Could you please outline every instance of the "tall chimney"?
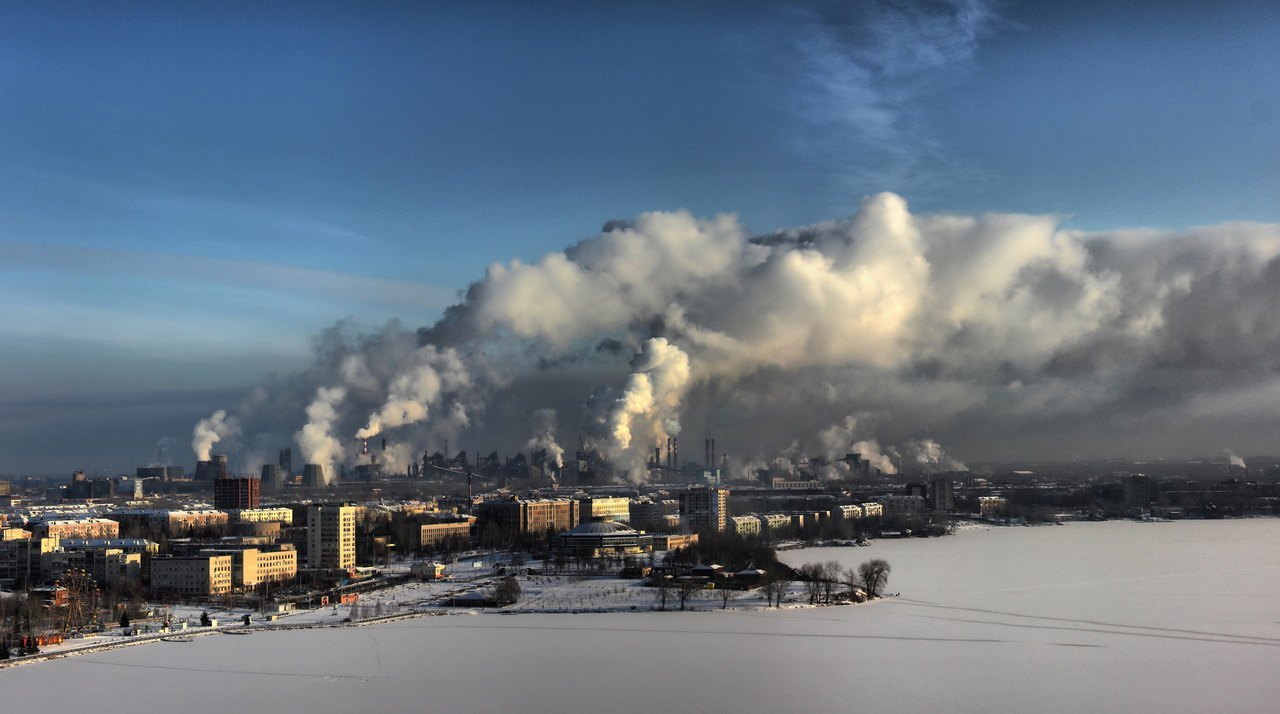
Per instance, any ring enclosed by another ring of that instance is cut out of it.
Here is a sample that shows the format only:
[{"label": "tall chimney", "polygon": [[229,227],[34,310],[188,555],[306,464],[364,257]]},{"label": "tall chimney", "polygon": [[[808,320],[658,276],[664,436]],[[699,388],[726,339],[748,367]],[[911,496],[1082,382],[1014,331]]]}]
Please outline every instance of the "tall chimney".
[{"label": "tall chimney", "polygon": [[[715,462],[716,452],[716,443],[713,437],[711,440],[710,452],[712,461]],[[712,468],[717,468],[716,464],[708,464]]]},{"label": "tall chimney", "polygon": [[704,438],[704,461],[703,463],[706,468],[711,468],[711,453],[710,438]]}]

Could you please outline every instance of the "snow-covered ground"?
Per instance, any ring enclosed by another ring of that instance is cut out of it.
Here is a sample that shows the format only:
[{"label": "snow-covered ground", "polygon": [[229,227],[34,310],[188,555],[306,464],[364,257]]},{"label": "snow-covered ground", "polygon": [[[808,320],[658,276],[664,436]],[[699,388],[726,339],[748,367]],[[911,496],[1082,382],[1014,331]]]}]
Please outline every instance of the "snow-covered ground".
[{"label": "snow-covered ground", "polygon": [[[365,627],[262,632],[250,637],[208,636],[186,643],[161,643],[0,670],[6,710],[24,711],[56,701],[59,709],[207,712],[277,708],[304,711],[581,711],[604,706],[617,711],[703,710],[712,711],[1267,711],[1280,701],[1280,684],[1272,674],[1280,646],[1280,520],[1074,524],[1059,527],[966,529],[949,538],[882,541],[865,548],[800,550],[784,553],[789,563],[836,559],[851,565],[880,556],[893,565],[888,590],[902,595],[862,606],[780,610],[718,610],[718,603],[702,603],[703,612],[479,615],[422,618]],[[591,580],[600,601],[626,603],[625,584]],[[534,609],[538,598],[556,599],[558,584],[527,583]]]}]

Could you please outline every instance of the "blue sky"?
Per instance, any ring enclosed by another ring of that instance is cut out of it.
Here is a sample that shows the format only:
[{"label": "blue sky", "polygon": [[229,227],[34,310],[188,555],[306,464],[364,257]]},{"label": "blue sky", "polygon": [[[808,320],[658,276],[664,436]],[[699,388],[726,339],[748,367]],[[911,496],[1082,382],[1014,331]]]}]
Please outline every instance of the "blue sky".
[{"label": "blue sky", "polygon": [[[919,211],[1060,213],[1074,228],[1179,227],[1231,220],[1280,221],[1280,5],[1258,2],[1193,8],[1181,3],[958,3],[937,28],[927,24],[940,2],[899,13],[864,4],[698,3],[474,3],[459,7],[428,3],[50,3],[0,3],[0,444],[6,451],[57,448],[57,431],[93,432],[104,408],[139,422],[133,437],[90,438],[83,448],[137,437],[129,458],[152,454],[160,434],[183,438],[193,416],[268,373],[304,364],[311,334],[340,318],[426,324],[491,262],[535,257],[597,232],[604,220],[682,207],[701,215],[732,211],[758,232],[849,215],[865,193],[896,190]],[[0,465],[0,470],[62,469],[63,462],[41,456]],[[141,393],[167,405],[163,416]]]}]

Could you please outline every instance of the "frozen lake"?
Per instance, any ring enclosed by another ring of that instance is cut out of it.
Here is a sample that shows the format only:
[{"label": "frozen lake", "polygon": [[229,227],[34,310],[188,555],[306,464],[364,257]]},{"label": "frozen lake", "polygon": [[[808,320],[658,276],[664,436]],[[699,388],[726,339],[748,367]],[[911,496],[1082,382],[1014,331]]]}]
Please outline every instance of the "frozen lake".
[{"label": "frozen lake", "polygon": [[967,529],[950,538],[884,541],[868,547],[785,552],[788,563],[835,559],[850,564],[881,556],[893,565],[888,590],[902,596],[862,606],[756,612],[441,616],[371,627],[201,637],[190,643],[154,644],[0,671],[0,687],[6,712],[53,706],[57,710],[222,712],[231,711],[584,711],[601,707],[624,712],[685,711],[1274,711],[1280,690],[1275,674],[1280,652],[1280,519],[1146,524],[1119,522],[1032,528]]}]

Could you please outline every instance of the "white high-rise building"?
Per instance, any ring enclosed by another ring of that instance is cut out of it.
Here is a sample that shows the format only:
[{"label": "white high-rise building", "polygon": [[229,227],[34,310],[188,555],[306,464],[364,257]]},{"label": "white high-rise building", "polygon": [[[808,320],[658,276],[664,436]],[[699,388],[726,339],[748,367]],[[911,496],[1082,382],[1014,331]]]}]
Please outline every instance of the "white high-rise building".
[{"label": "white high-rise building", "polygon": [[356,566],[356,505],[313,505],[308,511],[307,530],[308,547],[307,560],[309,567],[327,570],[348,570]]}]

